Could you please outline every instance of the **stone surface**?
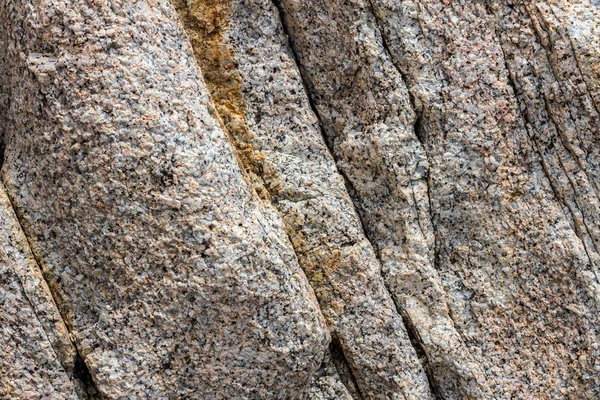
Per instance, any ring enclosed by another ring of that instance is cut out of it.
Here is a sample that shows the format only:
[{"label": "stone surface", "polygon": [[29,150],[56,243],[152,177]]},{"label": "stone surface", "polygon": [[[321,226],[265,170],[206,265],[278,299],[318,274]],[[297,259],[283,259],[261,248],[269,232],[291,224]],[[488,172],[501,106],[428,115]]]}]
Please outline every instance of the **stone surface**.
[{"label": "stone surface", "polygon": [[367,398],[428,398],[429,390],[426,377],[411,345],[401,319],[382,281],[381,268],[372,246],[365,237],[357,214],[333,159],[329,153],[316,117],[311,108],[275,6],[270,0],[214,1],[196,0],[176,3],[191,39],[199,63],[217,108],[238,151],[241,162],[260,194],[279,211],[299,261],[311,283],[333,335],[337,338],[362,393]]},{"label": "stone surface", "polygon": [[32,255],[26,239],[14,214],[4,188],[0,184],[0,376],[0,399],[78,399],[79,384],[73,381],[72,374],[74,366],[75,352],[73,346],[70,342],[67,330],[53,301],[50,292]]},{"label": "stone surface", "polygon": [[474,396],[484,395],[477,383],[485,375],[480,367],[472,361],[450,317],[440,279],[433,267],[435,245],[428,194],[429,160],[414,127],[417,122],[409,94],[400,71],[396,69],[377,26],[377,21],[368,2],[360,1],[345,6],[343,2],[312,1],[308,3],[297,1],[283,1],[283,7],[290,34],[327,137],[340,169],[348,179],[368,236],[377,249],[387,284],[399,307],[416,330],[416,335],[428,353],[428,369],[435,369],[436,385],[458,386]]},{"label": "stone surface", "polygon": [[298,398],[320,364],[328,342],[323,320],[315,299],[277,216],[253,199],[208,100],[208,94],[170,4],[157,1],[110,1],[91,4],[84,0],[45,1],[18,0],[1,3],[2,29],[1,69],[18,78],[2,88],[11,98],[10,107],[1,111],[5,146],[3,180],[76,344],[104,399],[145,398]]},{"label": "stone surface", "polygon": [[101,397],[105,399],[145,398],[252,399],[595,399],[600,397],[598,322],[600,242],[600,10],[598,0],[491,1],[409,0],[173,0],[173,4],[151,0],[6,0],[0,4],[0,114],[1,175],[9,197],[0,189],[0,321],[0,351],[0,397],[20,399]]},{"label": "stone surface", "polygon": [[[500,43],[509,35],[531,34],[500,14],[496,18],[490,9],[506,12],[513,7],[529,6],[524,2],[483,2],[405,1],[375,1],[374,6],[394,62],[405,75],[419,113],[419,127],[430,164],[430,200],[435,238],[436,268],[441,278],[454,324],[464,343],[465,351],[485,374],[477,373],[478,387],[486,398],[594,398],[598,395],[597,332],[597,279],[593,263],[566,209],[548,177],[547,164],[528,131],[531,127],[513,87],[512,77],[515,71],[506,70],[511,58]],[[441,381],[442,391],[450,398],[466,397],[465,390],[457,390]],[[399,20],[406,29],[398,32]],[[543,7],[557,3],[549,0]]]}]

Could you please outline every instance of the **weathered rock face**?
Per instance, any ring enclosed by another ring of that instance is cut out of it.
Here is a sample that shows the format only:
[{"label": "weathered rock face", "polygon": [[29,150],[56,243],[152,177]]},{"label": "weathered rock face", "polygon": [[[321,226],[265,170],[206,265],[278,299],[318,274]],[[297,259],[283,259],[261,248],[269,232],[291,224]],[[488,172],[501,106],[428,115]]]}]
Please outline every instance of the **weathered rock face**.
[{"label": "weathered rock face", "polygon": [[2,69],[15,77],[4,87],[12,101],[3,114],[5,152],[2,177],[75,343],[103,398],[298,398],[321,362],[328,340],[314,295],[302,273],[276,215],[253,200],[222,131],[208,103],[208,93],[198,74],[185,37],[169,4],[162,2],[109,2],[90,6],[84,1],[2,2],[3,40],[9,44],[2,53]]},{"label": "weathered rock face", "polygon": [[600,4],[593,0],[500,1],[394,0],[187,0],[159,1],[5,0],[0,2],[0,126],[1,147],[0,230],[0,397],[10,399],[166,399],[187,398],[210,399],[594,399],[600,397],[600,370],[598,329],[600,218]]},{"label": "weathered rock face", "polygon": [[200,1],[178,2],[180,12],[192,39],[200,65],[219,111],[247,170],[261,183],[259,190],[280,212],[300,263],[317,295],[323,313],[333,333],[337,337],[362,393],[369,398],[430,398],[427,380],[402,324],[402,320],[384,286],[374,249],[366,238],[343,181],[328,150],[303,87],[301,78],[279,21],[277,8],[268,0],[217,2]]},{"label": "weathered rock face", "polygon": [[[465,351],[486,373],[478,379],[481,389],[499,398],[594,398],[598,396],[597,343],[597,281],[593,259],[576,233],[578,229],[553,187],[544,157],[530,135],[532,127],[523,111],[525,103],[518,98],[511,81],[515,71],[506,68],[510,55],[502,49],[507,35],[527,35],[530,31],[492,13],[511,12],[530,6],[526,3],[492,3],[444,4],[440,2],[422,2],[416,10],[413,4],[395,4],[383,2],[375,5],[392,56],[399,69],[405,73],[420,113],[420,126],[430,163],[430,198],[436,241],[436,269],[441,277],[455,326],[465,344]],[[418,26],[405,35],[394,31],[399,19],[405,19],[403,26]]]},{"label": "weathered rock face", "polygon": [[18,222],[4,188],[0,186],[0,321],[2,328],[0,332],[0,349],[2,353],[0,360],[0,373],[2,377],[0,388],[0,397],[5,398],[42,399],[51,398],[78,399],[79,382],[74,382],[73,375],[75,359],[75,350],[69,339],[68,332],[53,301],[51,294],[30,251],[28,243]]}]

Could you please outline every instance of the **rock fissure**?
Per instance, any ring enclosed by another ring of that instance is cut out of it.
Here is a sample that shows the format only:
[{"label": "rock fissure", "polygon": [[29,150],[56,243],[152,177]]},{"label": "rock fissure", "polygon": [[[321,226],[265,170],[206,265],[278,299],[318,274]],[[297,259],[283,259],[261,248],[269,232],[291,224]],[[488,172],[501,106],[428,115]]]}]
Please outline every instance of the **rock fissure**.
[{"label": "rock fissure", "polygon": [[360,387],[357,382],[349,362],[348,362],[338,338],[334,335],[330,344],[330,351],[333,362],[344,384],[354,400],[362,400],[366,399],[361,392]]},{"label": "rock fissure", "polygon": [[426,348],[416,328],[405,311],[402,312],[402,317],[411,341],[423,365],[425,371],[428,377],[428,381],[430,385],[430,389],[436,400],[445,400],[443,395],[439,389],[439,385],[436,383],[435,376],[435,372],[434,372],[427,354]]},{"label": "rock fissure", "polygon": [[[555,197],[569,213],[569,219],[585,251],[590,264],[593,269],[596,282],[600,285],[600,278],[596,262],[599,253],[596,242],[586,221],[586,214],[580,204],[581,199],[578,195],[577,186],[574,182],[572,176],[567,169],[562,158],[557,155],[557,160],[573,194],[574,200],[570,202],[559,188],[550,168],[548,161],[544,155],[532,130],[534,124],[528,114],[527,104],[522,101],[523,94],[518,88],[513,76],[513,70],[507,62],[507,56],[503,47],[501,38],[498,32],[499,26],[495,25],[494,32],[501,50],[508,81],[514,94],[515,100],[532,148],[536,151],[549,186],[552,190]],[[565,148],[586,175],[588,179],[592,182],[574,149],[570,145],[561,126],[555,119],[555,115],[550,108],[546,95],[542,93],[544,109],[560,140],[560,144]],[[486,3],[489,16],[494,16],[494,12],[490,9],[490,5]],[[548,51],[553,45],[551,39],[549,46],[542,46]],[[537,36],[542,42],[539,30],[535,29]],[[596,255],[594,258],[590,252],[589,246]],[[531,17],[531,8],[526,7],[527,11]],[[553,69],[554,78],[557,79],[556,71]],[[596,186],[592,183],[594,190],[597,196]],[[548,35],[548,28],[544,28],[546,33]],[[549,63],[554,67],[553,63]]]},{"label": "rock fissure", "polygon": [[[544,56],[551,68],[551,73],[556,82],[560,82],[558,88],[562,97],[567,98],[567,94],[564,88],[557,65],[551,60],[549,55],[554,51],[555,44],[549,33],[549,27],[543,26],[544,22],[540,15],[533,10],[531,5],[525,4],[524,8],[536,29],[534,29],[535,35],[538,39],[540,44],[545,51]],[[558,123],[556,119],[557,117],[549,106],[546,94],[542,94],[547,115],[548,115],[560,136],[564,147],[568,150],[581,169],[587,176],[597,196],[600,200],[600,183],[590,175],[588,166],[584,164],[580,157],[576,152],[569,140],[562,124]],[[572,55],[580,75],[584,78],[575,50],[572,38],[568,35]],[[569,108],[566,112],[571,121],[575,121],[578,119],[573,115],[573,111]],[[580,137],[582,132],[577,124],[575,124],[576,132]],[[595,131],[598,131],[598,126]],[[592,96],[589,97],[594,100]]]},{"label": "rock fissure", "polygon": [[[39,315],[39,309],[36,305],[27,289],[22,277],[18,275],[18,280],[22,291],[29,305],[34,312],[35,317],[38,323],[42,328],[46,341],[52,344],[52,349],[61,366],[70,377],[79,380],[80,384],[84,385],[83,389],[89,397],[91,393],[84,382],[80,378],[75,365],[77,360],[70,362],[61,357],[60,350],[56,348],[57,345],[47,330],[48,328]],[[47,287],[51,297],[51,303],[49,306],[54,308],[62,323],[68,329],[67,325],[57,306],[56,299],[53,294],[51,288],[46,281],[38,260],[32,251],[31,242],[21,224],[18,213],[6,191],[2,182],[0,182],[0,191],[2,200],[5,200],[9,209],[7,212],[12,214],[17,224],[17,228],[24,239],[27,247],[21,251],[30,253],[33,257],[34,263],[34,268],[36,268],[39,276],[44,280],[43,284]],[[4,165],[4,157],[6,148],[5,143],[5,135],[2,128],[0,131],[0,172]],[[6,104],[4,109],[0,108],[0,112],[7,113],[10,106],[10,101]],[[70,332],[66,332],[69,342],[77,353],[77,350],[70,338]],[[79,357],[78,352],[75,357]]]},{"label": "rock fissure", "polygon": [[[385,28],[381,15],[386,15],[385,0],[382,7],[376,7],[373,0],[368,0],[371,11],[375,18],[385,52],[391,61],[407,89],[412,109],[416,114],[413,125],[413,131],[420,143],[428,163],[427,175],[424,181],[426,185],[427,214],[429,218],[433,239],[430,247],[431,255],[431,265],[435,271],[442,271],[439,264],[440,260],[437,236],[438,232],[433,214],[434,207],[432,203],[432,184],[431,161],[428,152],[428,136],[423,124],[426,107],[431,105],[421,99],[418,106],[414,92],[417,88],[415,76],[410,77],[400,64],[400,56],[392,51],[388,37],[389,32]],[[446,364],[435,368],[429,360],[424,364],[432,392],[436,398],[443,398],[443,390],[436,381],[436,375],[443,376],[442,369],[453,369]],[[445,315],[449,320],[451,328],[455,331],[460,341],[464,340],[465,336],[455,318],[451,306],[442,300],[448,310]],[[417,20],[421,37],[425,37],[425,30],[421,16],[424,8],[431,18],[432,14],[427,5],[420,1],[415,2],[418,9],[417,14],[411,17]],[[406,325],[412,327],[411,338],[419,334],[418,328],[412,323],[410,315],[398,305]],[[447,84],[448,80],[444,70],[440,69],[438,65],[429,66],[439,75],[440,83]],[[432,346],[423,345],[422,341],[415,339],[411,342],[421,343],[420,348],[429,359]],[[445,35],[439,34],[438,39],[446,43],[441,53],[446,54],[448,48]],[[419,216],[421,211],[417,209],[417,221],[422,233],[424,234]],[[462,392],[468,398],[478,398],[474,391],[470,393]],[[448,136],[443,123],[441,124],[444,140]],[[467,354],[467,359],[471,358],[469,350],[465,348],[461,350]],[[432,280],[431,276],[422,275],[424,280]],[[415,205],[417,203],[415,194],[413,189],[412,194]],[[426,100],[436,102],[435,95]],[[405,6],[398,2],[398,10]],[[487,373],[481,366],[477,366],[485,374]],[[441,115],[442,122],[445,117]],[[418,62],[424,62],[421,58]]]},{"label": "rock fissure", "polygon": [[[562,35],[566,36],[570,45],[571,49],[572,56],[579,74],[587,85],[586,78],[587,74],[584,73],[581,65],[578,52],[576,51],[576,47],[572,35],[567,32]],[[594,96],[590,96],[591,100],[596,112],[596,113],[600,114],[600,105]],[[556,13],[555,9],[550,5],[549,7],[553,15],[556,20],[560,20],[559,16]],[[586,93],[590,94],[588,86],[586,88]],[[595,15],[598,16],[598,14]]]},{"label": "rock fissure", "polygon": [[[423,110],[416,107],[416,103],[407,77],[396,63],[392,53],[387,42],[386,36],[379,18],[375,12],[372,0],[369,1],[372,11],[377,21],[383,45],[388,55],[394,64],[398,72],[402,77],[404,83],[408,89],[412,108],[416,114],[415,120],[413,126],[414,133],[423,147],[424,154],[428,159],[427,148],[427,137],[422,125],[422,116]],[[443,394],[440,390],[435,378],[436,373],[430,363],[428,354],[415,326],[411,321],[409,314],[400,309],[398,311],[402,313],[403,320],[412,343],[418,353],[422,353],[425,358],[421,360],[425,371],[427,375],[431,391],[437,400],[444,400]],[[432,260],[434,269],[437,269],[437,261],[436,234],[435,224],[433,220],[431,200],[431,188],[430,169],[428,168],[427,175],[425,179],[427,186],[427,195],[428,213],[432,228],[434,240]],[[419,210],[417,210],[417,223],[424,237],[425,232],[421,223]],[[412,193],[414,204],[417,204],[416,194],[413,189]],[[450,312],[449,316],[452,320],[452,315]],[[453,320],[453,326],[455,325]]]},{"label": "rock fissure", "polygon": [[[531,131],[531,121],[527,114],[527,110],[526,105],[522,104],[520,98],[521,95],[514,80],[512,70],[507,62],[507,58],[501,43],[501,39],[498,33],[498,27],[494,26],[495,35],[502,53],[502,57],[507,74],[507,78],[515,97],[522,121],[525,124],[524,129],[527,134],[531,146],[537,154],[549,186],[552,190],[554,196],[563,206],[569,213],[570,217],[569,219],[584,249],[590,264],[594,268],[595,274],[595,279],[600,283],[597,269],[594,265],[594,259],[591,255],[588,248],[589,243],[585,236],[584,231],[589,235],[589,230],[585,222],[585,217],[577,202],[577,197],[573,204],[578,210],[583,223],[583,227],[579,224],[577,214],[570,203],[560,191],[555,182],[547,161],[542,152],[534,136]],[[568,149],[565,143],[559,127],[552,118],[552,114],[548,107],[546,99],[544,98],[545,109],[561,139],[562,144]],[[568,180],[572,190],[576,197],[577,191],[573,182],[560,157],[558,157],[559,164]],[[592,238],[591,243],[595,252],[599,253]],[[488,14],[491,16],[495,14],[490,10],[488,4]]]},{"label": "rock fissure", "polygon": [[[600,194],[598,187],[593,178],[588,172],[587,169],[582,160],[578,155],[572,144],[569,141],[567,134],[561,125],[556,119],[555,115],[550,108],[549,101],[544,94],[543,101],[545,110],[557,133],[563,146],[569,153],[572,158],[577,164],[582,172],[586,174],[588,181],[592,184],[596,197],[600,199]],[[570,109],[568,112],[571,119],[573,119],[571,115],[570,116]],[[565,175],[567,172],[565,169]]]},{"label": "rock fissure", "polygon": [[600,395],[598,316],[600,300],[600,112],[600,29],[597,0],[513,0],[491,1],[410,0],[190,0],[128,2],[124,0],[6,0],[0,3],[0,114],[0,396],[8,400],[144,398],[334,400],[503,400],[525,398],[594,400]]},{"label": "rock fissure", "polygon": [[[281,24],[290,50],[293,56],[294,62],[299,71],[303,89],[307,95],[307,99],[311,110],[315,117],[317,118],[319,129],[321,136],[327,145],[329,153],[336,162],[335,156],[332,150],[332,144],[329,137],[325,133],[326,128],[322,120],[321,116],[316,107],[314,100],[312,96],[313,94],[309,87],[304,75],[303,67],[293,45],[291,33],[287,24],[285,16],[283,4],[281,3],[285,0],[271,0],[272,4],[276,7]],[[337,167],[337,172],[343,177],[346,183],[349,181],[342,171]]]},{"label": "rock fissure", "polygon": [[[71,326],[65,319],[61,313],[61,307],[50,283],[46,280],[44,272],[41,266],[39,257],[33,249],[31,240],[23,228],[20,214],[13,204],[9,194],[6,197],[14,214],[20,230],[23,234],[28,246],[35,261],[35,266],[39,272],[39,276],[44,279],[44,285],[48,288],[49,292],[52,297],[52,305],[56,307],[56,310],[61,319],[62,324],[67,328],[69,343],[73,346],[75,353],[74,360],[67,365],[64,360],[59,357],[57,351],[57,356],[64,368],[73,378],[77,380],[82,389],[89,400],[103,400],[103,398],[99,393],[95,384],[92,376],[84,360],[81,355],[76,343],[72,341]],[[29,296],[26,296],[30,304],[35,311],[36,309]],[[42,326],[41,321],[36,311],[36,317]],[[0,171],[2,166],[0,163]]]},{"label": "rock fissure", "polygon": [[[578,203],[577,192],[576,186],[572,178],[566,169],[563,161],[559,158],[558,160],[576,198],[574,205],[577,209],[579,215],[581,215],[581,224],[578,223],[577,213],[575,213],[572,207],[567,207],[572,214],[572,221],[574,225],[575,231],[579,237],[584,247],[589,259],[590,264],[594,271],[597,283],[600,284],[600,278],[597,265],[596,267],[596,260],[598,260],[598,249],[594,239],[591,235],[591,231],[586,220],[584,212]],[[566,206],[567,202],[564,196],[557,199],[561,200]],[[597,255],[594,257],[590,256],[592,251]]]},{"label": "rock fissure", "polygon": [[[300,60],[294,48],[291,38],[291,34],[286,24],[282,2],[284,0],[272,0],[278,11],[286,37],[288,38],[290,47],[297,65],[300,71],[304,88],[308,95],[308,99],[312,110],[319,122],[320,130],[331,154],[337,164],[339,160],[336,156],[331,140],[325,133],[326,129],[319,112],[312,98],[312,93],[309,89]],[[376,253],[378,260],[381,264],[382,260],[377,242],[372,239],[369,235],[369,230],[365,228],[364,210],[360,210],[356,201],[352,201],[360,221],[362,229]],[[424,350],[415,339],[413,340],[414,334],[406,323],[410,321],[410,317],[394,302],[396,311],[401,317],[410,339],[411,344],[417,353]],[[427,375],[427,379],[432,393],[440,400],[439,391],[435,390],[435,381],[430,369],[425,364],[423,360],[420,360],[424,370]],[[345,186],[353,199],[357,197],[357,192],[351,181],[343,171],[338,168],[338,171],[344,179]],[[422,145],[425,145],[424,138],[416,133],[420,130],[421,116],[417,111],[413,125],[414,130]],[[390,52],[382,32],[379,33],[382,40],[382,44],[391,60],[392,60]],[[388,295],[393,298],[392,294],[385,280],[382,275],[382,281],[386,288]],[[405,76],[399,68],[395,66],[397,72],[401,75],[403,80],[406,84]],[[411,102],[413,110],[415,110],[412,94],[410,94]],[[368,0],[372,13],[373,11],[373,6],[370,0]]]},{"label": "rock fissure", "polygon": [[95,384],[93,380],[93,377],[90,371],[81,355],[77,352],[74,364],[73,373],[76,378],[82,383],[84,391],[87,395],[89,400],[102,400],[103,398],[99,393]]},{"label": "rock fissure", "polygon": [[[60,350],[54,346],[60,345],[52,341],[45,325],[40,317],[38,307],[33,301],[21,277],[18,277],[21,287],[30,306],[34,311],[35,318],[42,327],[47,341],[52,344],[56,357],[65,371],[74,382],[75,390],[84,390],[82,394],[90,400],[102,400],[92,378],[88,368],[80,354],[76,344],[72,341],[71,337],[70,326],[61,313],[61,308],[57,298],[45,276],[39,258],[33,250],[31,239],[28,235],[22,224],[22,217],[13,203],[9,195],[5,194],[6,190],[3,183],[0,183],[2,195],[5,198],[17,224],[17,227],[24,238],[26,242],[27,248],[23,250],[29,252],[33,258],[34,263],[33,267],[37,269],[37,275],[43,279],[43,284],[47,289],[51,297],[48,306],[54,308],[58,317],[60,318],[60,323],[67,329],[66,337],[75,352],[74,360],[65,360],[60,354]],[[6,149],[4,133],[0,137],[0,172],[4,165],[4,158]],[[58,332],[53,332],[54,336]]]},{"label": "rock fissure", "polygon": [[[250,117],[261,114],[261,119],[268,118],[270,111],[254,107],[245,111],[241,105],[234,109],[227,104],[239,103],[254,90],[278,102],[290,101],[268,87],[270,82],[277,78],[287,82],[287,77],[276,77],[278,67],[268,71],[271,75],[258,81],[251,70],[243,69],[239,58],[258,57],[256,49],[250,53],[254,43],[245,43],[243,38],[235,41],[231,37],[243,29],[250,29],[252,24],[235,16],[240,5],[235,2],[226,5],[198,1],[178,6],[185,22],[186,14],[201,15],[219,14],[219,18],[212,18],[212,35],[208,37],[209,47],[216,47],[222,56],[218,63],[206,62],[207,44],[201,44],[205,28],[194,26],[190,35],[196,45],[197,58],[222,119],[232,135],[234,147],[239,147],[240,125],[249,137],[255,138],[256,148],[249,144],[249,150],[264,154],[263,168],[258,173],[260,179],[264,182],[273,206],[279,211],[298,259],[321,302],[321,307],[338,337],[355,379],[367,398],[378,397],[378,393],[369,393],[375,389],[374,380],[389,380],[376,390],[389,391],[389,396],[404,396],[399,390],[395,371],[400,366],[392,361],[404,356],[402,332],[389,332],[391,327],[379,326],[383,320],[377,314],[387,315],[397,309],[391,300],[380,292],[386,289],[374,269],[377,261],[369,256],[370,242],[359,237],[365,234],[354,225],[361,222],[355,214],[354,206],[345,192],[344,186],[337,184],[332,189],[329,183],[322,187],[310,185],[318,190],[340,190],[340,196],[299,196],[293,191],[306,190],[302,185],[293,189],[281,190],[281,180],[293,178],[293,170],[278,157],[291,159],[276,146],[271,148],[272,134]],[[381,330],[381,339],[389,342],[366,346],[356,340],[350,332],[356,329]],[[258,1],[252,5],[259,18],[269,16],[267,2],[277,15],[272,16],[275,25],[284,21],[277,3]],[[316,139],[324,140],[322,123],[309,94],[305,106],[310,118],[316,118],[316,126],[310,129],[317,137],[308,137],[312,142]],[[313,207],[330,207],[329,202],[338,203],[341,210],[316,225]],[[354,279],[369,279],[369,291],[375,290],[372,300],[359,300],[363,294],[349,292],[351,286],[359,284]],[[371,357],[389,358],[390,367],[389,378],[372,372]],[[302,69],[286,34],[285,26],[281,26],[275,40],[281,35],[283,49],[289,49],[290,65]],[[373,316],[363,322],[354,315],[352,309],[365,307],[382,308],[379,312],[369,311]],[[362,268],[364,272],[356,272],[355,278],[346,282],[338,281],[339,271],[347,268]],[[327,152],[327,140],[322,151],[329,174],[340,174]],[[338,314],[329,303],[332,297],[348,306],[349,311]],[[296,83],[301,94],[306,94],[306,83],[299,72]],[[252,155],[241,159],[245,170],[252,170]],[[296,161],[307,166],[312,165],[306,158],[292,155]],[[281,139],[283,143],[294,141],[293,132],[284,132],[287,137]],[[389,320],[395,325],[402,322],[398,313]],[[363,360],[358,359],[365,350],[373,354]],[[225,64],[241,66],[225,70]],[[318,239],[327,232],[331,239]],[[388,355],[382,346],[392,346]],[[252,86],[246,86],[245,80],[252,80]],[[334,232],[344,226],[347,232]],[[238,116],[232,129],[233,115]],[[234,89],[224,92],[223,86]],[[275,58],[285,56],[276,53]]]}]

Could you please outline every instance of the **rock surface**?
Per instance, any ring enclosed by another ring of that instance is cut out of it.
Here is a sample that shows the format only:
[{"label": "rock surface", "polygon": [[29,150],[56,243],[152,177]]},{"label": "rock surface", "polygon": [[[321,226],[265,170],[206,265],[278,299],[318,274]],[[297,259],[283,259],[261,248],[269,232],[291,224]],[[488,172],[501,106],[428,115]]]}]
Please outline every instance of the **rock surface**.
[{"label": "rock surface", "polygon": [[0,397],[4,399],[43,399],[54,398],[77,399],[79,384],[73,381],[72,373],[74,368],[75,350],[70,341],[68,333],[48,288],[35,261],[3,187],[0,187],[0,324],[1,328],[0,333],[0,375],[2,379],[0,386]]},{"label": "rock surface", "polygon": [[217,2],[198,0],[178,3],[178,8],[192,40],[196,55],[217,108],[249,174],[255,175],[259,193],[263,193],[281,214],[298,258],[317,296],[323,313],[334,335],[338,340],[363,395],[368,398],[412,399],[429,398],[429,389],[426,378],[397,311],[382,281],[380,266],[372,246],[364,235],[359,218],[346,191],[343,178],[337,171],[303,87],[302,81],[280,22],[277,8],[268,0]]},{"label": "rock surface", "polygon": [[600,277],[600,8],[598,0],[492,1],[388,0],[158,0],[6,0],[0,3],[0,114],[1,187],[0,192],[0,397],[10,399],[177,399],[595,399],[600,397],[599,323]]},{"label": "rock surface", "polygon": [[[506,61],[509,57],[501,45],[502,31],[496,23],[510,24],[509,33],[519,32],[518,26],[492,14],[494,9],[506,11],[530,6],[527,2],[454,3],[431,1],[398,3],[381,1],[374,3],[391,54],[398,68],[404,72],[420,114],[419,126],[430,162],[430,199],[435,236],[436,270],[440,275],[454,324],[464,343],[464,351],[485,373],[476,377],[483,397],[514,398],[594,398],[598,396],[597,279],[593,262],[548,176],[547,165],[529,134],[529,122],[523,114]],[[439,382],[447,397],[465,397],[466,392],[452,390],[453,386]],[[398,18],[409,20],[403,26],[419,26],[407,34],[397,33]]]},{"label": "rock surface", "polygon": [[12,100],[3,117],[5,150],[2,177],[80,354],[103,398],[298,398],[321,361],[328,342],[318,305],[276,216],[253,199],[209,103],[207,90],[198,74],[185,37],[169,4],[157,1],[111,1],[90,5],[85,1],[22,1],[2,2],[3,35],[10,45],[2,54],[2,70],[19,77],[4,87]]}]

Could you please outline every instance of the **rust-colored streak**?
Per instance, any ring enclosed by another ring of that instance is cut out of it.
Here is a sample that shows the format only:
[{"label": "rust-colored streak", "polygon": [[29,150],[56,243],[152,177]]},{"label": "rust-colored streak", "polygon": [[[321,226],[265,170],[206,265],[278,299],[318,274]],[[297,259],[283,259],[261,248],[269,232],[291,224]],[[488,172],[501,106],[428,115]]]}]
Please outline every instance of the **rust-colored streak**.
[{"label": "rust-colored streak", "polygon": [[226,42],[223,35],[232,12],[231,2],[226,0],[172,0],[179,15],[192,45],[195,57],[201,70],[217,111],[223,122],[231,143],[234,147],[239,163],[245,173],[246,179],[262,199],[269,200],[269,195],[260,178],[263,168],[264,156],[253,148],[251,141],[253,136],[245,122],[244,108],[241,87],[241,81],[232,49]]}]

